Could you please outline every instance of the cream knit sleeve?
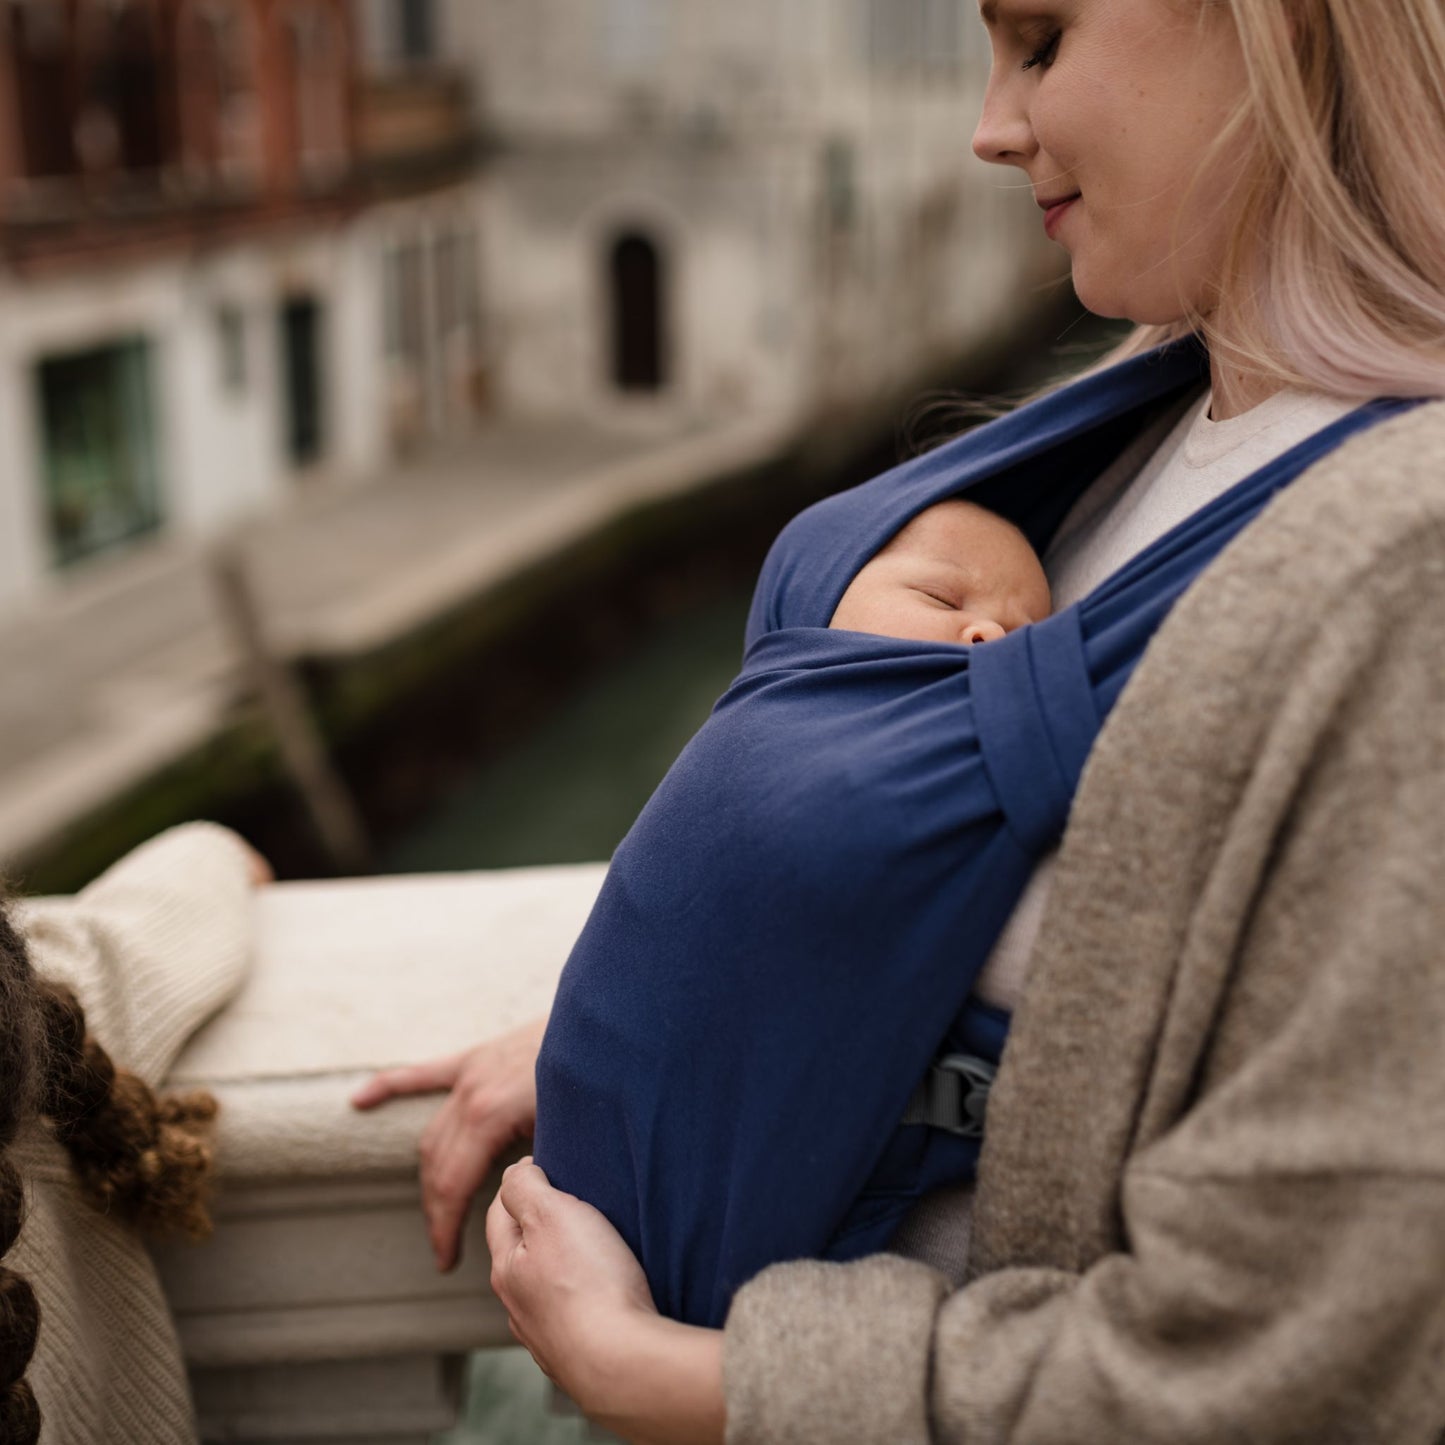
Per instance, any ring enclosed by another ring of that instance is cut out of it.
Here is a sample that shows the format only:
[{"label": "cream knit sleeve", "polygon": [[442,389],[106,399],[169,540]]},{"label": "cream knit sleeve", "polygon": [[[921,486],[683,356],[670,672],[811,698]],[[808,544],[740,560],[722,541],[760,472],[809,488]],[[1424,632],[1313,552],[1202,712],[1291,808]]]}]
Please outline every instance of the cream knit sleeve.
[{"label": "cream knit sleeve", "polygon": [[191,1034],[238,991],[250,958],[252,942],[252,896],[246,847],[235,833],[214,824],[196,823],[173,828],[133,850],[75,897],[23,900],[14,906],[15,919],[28,941],[37,972],[73,987],[85,1007],[90,1027],[116,1060],[154,1085],[160,1084]]}]

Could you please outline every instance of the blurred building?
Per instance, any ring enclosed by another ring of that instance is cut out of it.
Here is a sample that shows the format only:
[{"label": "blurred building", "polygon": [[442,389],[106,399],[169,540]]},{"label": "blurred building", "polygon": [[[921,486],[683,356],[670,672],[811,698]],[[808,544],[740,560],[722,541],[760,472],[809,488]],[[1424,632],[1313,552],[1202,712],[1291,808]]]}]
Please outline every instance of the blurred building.
[{"label": "blurred building", "polygon": [[1041,234],[1028,208],[968,152],[989,62],[972,0],[73,0],[0,0],[0,609],[37,592],[70,568],[149,536],[207,537],[328,477],[344,482],[375,473],[416,446],[468,427],[479,412],[669,427],[775,410],[799,420],[857,402],[962,355],[1005,324],[1039,274]]},{"label": "blurred building", "polygon": [[843,404],[962,353],[1017,306],[1020,284],[1039,275],[1041,233],[1031,215],[968,150],[988,71],[987,41],[971,0],[479,0],[463,18],[482,104],[499,146],[483,179],[489,349],[496,391],[506,408],[561,416],[581,409],[611,417],[725,416],[746,409]]},{"label": "blurred building", "polygon": [[446,62],[446,38],[427,0],[0,0],[0,605],[31,593],[51,574],[151,533],[207,535],[328,475],[361,476],[417,437],[458,424],[471,406],[478,369],[474,121],[464,68]]}]

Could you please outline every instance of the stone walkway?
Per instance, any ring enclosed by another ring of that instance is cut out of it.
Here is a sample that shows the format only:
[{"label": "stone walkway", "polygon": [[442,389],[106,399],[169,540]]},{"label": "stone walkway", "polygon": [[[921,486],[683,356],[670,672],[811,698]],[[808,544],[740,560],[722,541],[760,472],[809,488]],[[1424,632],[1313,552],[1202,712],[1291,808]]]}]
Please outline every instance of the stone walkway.
[{"label": "stone walkway", "polygon": [[[364,652],[405,632],[641,502],[689,490],[720,474],[774,457],[789,439],[786,423],[770,418],[725,429],[632,433],[579,424],[502,423],[368,483],[301,495],[282,513],[244,527],[236,536],[274,644],[290,654],[343,655]],[[237,660],[216,608],[207,547],[168,537],[61,578],[53,593],[23,613],[0,622],[0,786],[0,861],[21,857],[65,826],[204,740],[216,729],[235,696]]]}]

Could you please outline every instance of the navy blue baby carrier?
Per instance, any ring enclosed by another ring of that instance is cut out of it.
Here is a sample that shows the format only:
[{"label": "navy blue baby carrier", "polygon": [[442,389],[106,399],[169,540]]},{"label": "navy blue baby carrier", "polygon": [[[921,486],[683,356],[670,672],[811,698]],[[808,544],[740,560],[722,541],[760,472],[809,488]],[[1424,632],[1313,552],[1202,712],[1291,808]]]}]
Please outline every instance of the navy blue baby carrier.
[{"label": "navy blue baby carrier", "polygon": [[955,1050],[998,1058],[1008,1020],[968,1001],[979,972],[1040,857],[1060,838],[1087,754],[1155,630],[1184,590],[1279,489],[1344,439],[1408,403],[1372,402],[1294,449],[1167,534],[1077,605],[976,649],[826,630],[850,578],[912,515],[961,493],[1015,520],[1041,552],[1076,499],[1161,407],[1208,380],[1208,355],[1192,340],[1164,348],[1061,390],[856,489],[818,504],[788,525],[767,559],[755,597],[742,671],[624,838],[564,973],[538,1065],[537,1160],[555,1185],[600,1207],[641,1260],[660,1310],[686,1322],[719,1325],[738,1286],[771,1262],[802,1257],[856,1258],[885,1246],[910,1203],[932,1186],[973,1176],[978,1139],[901,1121],[932,1059]]}]

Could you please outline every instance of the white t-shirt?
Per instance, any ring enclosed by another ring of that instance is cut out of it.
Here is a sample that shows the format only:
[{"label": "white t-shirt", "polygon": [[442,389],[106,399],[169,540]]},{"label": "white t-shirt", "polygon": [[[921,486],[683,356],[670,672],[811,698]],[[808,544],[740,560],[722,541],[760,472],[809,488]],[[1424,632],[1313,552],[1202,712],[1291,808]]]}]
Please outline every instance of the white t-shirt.
[{"label": "white t-shirt", "polygon": [[[1069,513],[1044,559],[1056,610],[1079,601],[1151,543],[1244,478],[1356,408],[1359,403],[1287,389],[1235,418],[1220,422],[1208,418],[1213,394],[1208,391],[1161,416],[1101,475]],[[1012,1010],[1022,993],[1027,965],[1052,882],[1055,854],[1042,858],[987,962],[976,989],[981,998],[996,1006]]]}]

